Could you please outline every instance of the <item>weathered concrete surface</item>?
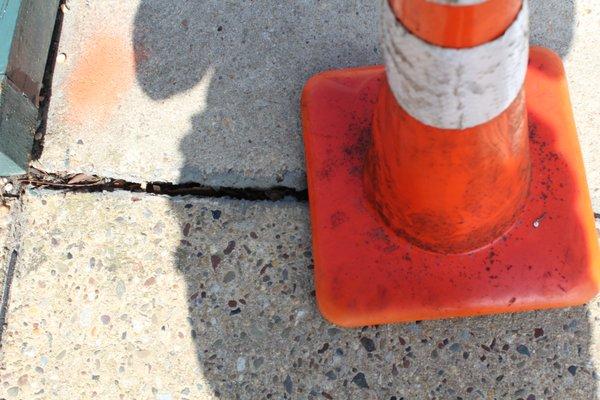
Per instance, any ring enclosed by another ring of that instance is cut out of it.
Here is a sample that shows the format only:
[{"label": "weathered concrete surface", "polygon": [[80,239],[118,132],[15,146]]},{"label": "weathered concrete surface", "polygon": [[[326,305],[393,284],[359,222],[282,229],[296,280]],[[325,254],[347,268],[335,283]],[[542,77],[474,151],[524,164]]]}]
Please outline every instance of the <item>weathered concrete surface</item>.
[{"label": "weathered concrete surface", "polygon": [[[197,182],[219,186],[266,186],[281,185],[304,188],[303,156],[299,116],[299,98],[302,86],[310,74],[327,69],[381,62],[378,40],[378,2],[372,0],[271,2],[267,1],[239,2],[205,1],[200,8],[197,3],[154,0],[116,1],[96,1],[70,0],[64,24],[55,76],[45,149],[41,160],[42,166],[51,171],[85,172],[137,181]],[[595,89],[600,79],[600,10],[593,6],[594,0],[531,0],[532,42],[553,48],[565,58],[595,209],[600,210],[600,138],[594,133],[600,130],[600,97]]]},{"label": "weathered concrete surface", "polygon": [[0,398],[15,399],[261,399],[552,399],[589,400],[597,398],[598,300],[588,306],[554,311],[348,330],[335,328],[320,317],[316,309],[313,290],[307,206],[294,202],[252,202],[162,197],[121,192],[101,194],[66,194],[32,190],[24,198],[23,237],[0,356]]},{"label": "weathered concrete surface", "polygon": [[60,61],[56,67],[45,149],[41,162],[50,171],[81,171],[136,181],[198,182],[215,186],[266,187],[279,185],[304,188],[303,150],[299,120],[301,88],[310,76],[323,70],[378,62],[375,0],[361,0],[348,3],[321,1],[274,2],[265,0],[237,2],[213,0],[203,2],[150,0],[121,1],[117,0],[90,1],[69,0],[69,10],[65,15],[59,53]]}]

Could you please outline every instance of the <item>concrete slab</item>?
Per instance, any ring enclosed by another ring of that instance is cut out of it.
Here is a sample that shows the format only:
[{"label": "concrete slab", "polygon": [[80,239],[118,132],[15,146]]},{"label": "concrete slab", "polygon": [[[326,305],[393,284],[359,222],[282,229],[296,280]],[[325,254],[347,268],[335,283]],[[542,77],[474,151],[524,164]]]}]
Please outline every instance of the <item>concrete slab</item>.
[{"label": "concrete slab", "polygon": [[308,216],[305,204],[294,202],[255,202],[163,197],[120,192],[101,194],[70,194],[32,190],[24,197],[23,238],[0,356],[0,398],[15,399],[71,398],[216,399],[293,399],[552,399],[589,400],[597,398],[598,337],[598,299],[588,306],[564,310],[347,330],[336,328],[321,318],[316,309],[313,292]]},{"label": "concrete slab", "polygon": [[314,0],[289,3],[266,1],[236,2],[217,0],[194,2],[152,0],[121,1],[117,0],[95,1],[71,0],[65,17],[54,81],[45,148],[41,161],[49,171],[79,171],[136,181],[198,182],[214,186],[259,187],[285,186],[305,188],[303,152],[299,119],[301,88],[311,75],[326,69],[374,63],[379,60],[376,23],[376,1],[362,0],[347,3]]},{"label": "concrete slab", "polygon": [[[54,82],[45,149],[41,159],[42,166],[50,171],[84,172],[136,181],[198,182],[209,185],[266,187],[280,185],[298,188],[305,188],[299,116],[299,98],[302,86],[309,76],[322,70],[380,62],[378,39],[378,3],[370,0],[340,1],[300,1],[276,4],[268,1],[239,2],[205,1],[200,8],[196,3],[149,0],[92,2],[80,0],[70,0],[65,18]],[[595,208],[600,211],[600,139],[594,133],[600,129],[600,97],[594,88],[600,80],[600,59],[594,56],[600,49],[600,11],[592,7],[594,0],[532,0],[532,42],[553,48],[565,57]]]}]

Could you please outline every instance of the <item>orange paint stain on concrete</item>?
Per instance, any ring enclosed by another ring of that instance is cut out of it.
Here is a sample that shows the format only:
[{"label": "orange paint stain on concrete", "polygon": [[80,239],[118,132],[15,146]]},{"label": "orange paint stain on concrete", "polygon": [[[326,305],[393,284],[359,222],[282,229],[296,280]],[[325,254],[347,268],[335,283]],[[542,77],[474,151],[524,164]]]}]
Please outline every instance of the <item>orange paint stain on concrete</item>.
[{"label": "orange paint stain on concrete", "polygon": [[69,107],[69,113],[68,120],[77,124],[87,121],[94,123],[102,123],[107,121],[114,113],[117,105],[123,95],[131,86],[135,79],[134,53],[131,45],[116,36],[100,36],[89,41],[83,55],[78,59],[66,85],[66,94]]}]

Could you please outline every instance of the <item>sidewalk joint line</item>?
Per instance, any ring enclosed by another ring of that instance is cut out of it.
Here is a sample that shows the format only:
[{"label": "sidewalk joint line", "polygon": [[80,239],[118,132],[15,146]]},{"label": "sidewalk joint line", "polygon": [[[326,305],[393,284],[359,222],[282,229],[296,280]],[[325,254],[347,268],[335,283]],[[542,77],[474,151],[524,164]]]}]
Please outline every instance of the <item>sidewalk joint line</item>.
[{"label": "sidewalk joint line", "polygon": [[2,290],[2,301],[0,304],[0,349],[2,346],[2,338],[5,326],[6,326],[6,316],[8,308],[9,300],[10,289],[18,255],[18,247],[12,250],[7,268],[6,273],[4,284]]},{"label": "sidewalk joint line", "polygon": [[31,167],[27,176],[18,179],[21,184],[29,187],[76,192],[97,192],[121,190],[136,193],[158,194],[170,196],[192,196],[210,198],[229,198],[254,201],[276,201],[286,199],[292,199],[299,202],[306,202],[308,198],[307,190],[298,190],[290,187],[278,186],[266,188],[258,188],[248,187],[242,188],[209,186],[194,182],[178,184],[166,182],[148,182],[143,184],[138,182],[131,182],[120,179],[109,178],[79,173],[65,175],[50,173]]}]

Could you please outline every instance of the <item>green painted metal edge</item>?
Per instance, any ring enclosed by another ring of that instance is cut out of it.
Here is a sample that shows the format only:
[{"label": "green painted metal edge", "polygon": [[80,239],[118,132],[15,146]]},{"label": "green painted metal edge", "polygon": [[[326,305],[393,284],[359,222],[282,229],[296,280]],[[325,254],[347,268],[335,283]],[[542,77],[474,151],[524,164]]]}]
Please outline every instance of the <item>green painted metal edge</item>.
[{"label": "green painted metal edge", "polygon": [[0,0],[0,74],[5,74],[8,66],[14,33],[16,28],[21,4],[21,0]]},{"label": "green painted metal edge", "polygon": [[0,176],[18,175],[26,173],[30,157],[38,114],[37,106],[50,44],[58,10],[59,0],[0,0]]},{"label": "green painted metal edge", "polygon": [[[7,68],[5,73],[13,84],[23,92],[36,105],[39,98],[39,93],[42,87],[42,83],[53,31],[55,24],[59,0],[20,0],[21,5],[16,26],[14,30]],[[15,1],[13,0],[0,0],[0,1]]]},{"label": "green painted metal edge", "polygon": [[8,176],[13,175],[20,175],[26,172],[28,165],[34,137],[37,120],[38,111],[28,99],[18,90],[12,85],[5,75],[0,75],[0,175]]}]

